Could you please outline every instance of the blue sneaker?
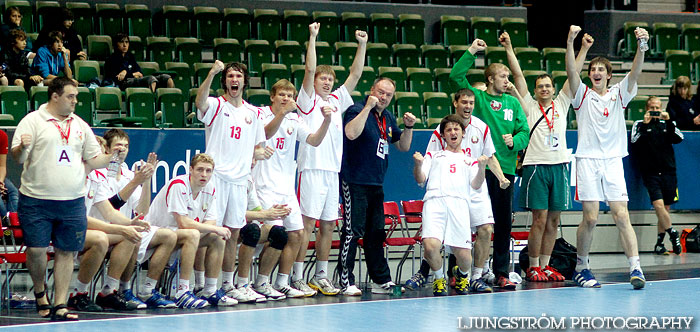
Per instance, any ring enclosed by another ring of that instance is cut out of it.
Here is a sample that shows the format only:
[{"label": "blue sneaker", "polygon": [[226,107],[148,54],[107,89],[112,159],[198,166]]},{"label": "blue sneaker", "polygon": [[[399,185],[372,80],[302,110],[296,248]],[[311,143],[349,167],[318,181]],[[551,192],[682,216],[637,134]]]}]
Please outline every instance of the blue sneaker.
[{"label": "blue sneaker", "polygon": [[184,309],[201,309],[209,306],[209,301],[196,297],[191,291],[187,291],[180,296],[177,300],[177,307]]},{"label": "blue sneaker", "polygon": [[[151,293],[151,296],[144,300],[148,308],[176,308],[177,304],[174,302],[166,299],[164,296],[154,289]],[[143,301],[144,299],[141,294],[140,296]]]},{"label": "blue sneaker", "polygon": [[204,294],[203,291],[196,293],[198,297],[208,301],[210,305],[215,306],[235,306],[239,302],[235,299],[226,295],[226,291],[221,288],[212,294],[208,295]]},{"label": "blue sneaker", "polygon": [[425,284],[426,280],[424,276],[419,272],[415,274],[409,279],[405,282],[405,287],[411,290],[415,290],[420,288]]},{"label": "blue sneaker", "polygon": [[600,288],[601,286],[597,281],[589,269],[583,269],[582,271],[575,273],[573,280],[577,282],[580,287],[589,288]]},{"label": "blue sneaker", "polygon": [[480,279],[473,280],[471,281],[470,286],[470,291],[474,293],[492,293],[493,291],[492,287],[487,284],[483,279],[484,278],[478,278]]},{"label": "blue sneaker", "polygon": [[122,297],[129,303],[133,305],[137,309],[145,309],[147,308],[147,304],[142,301],[141,299],[134,295],[132,290],[128,289],[121,292]]},{"label": "blue sneaker", "polygon": [[641,289],[645,287],[645,278],[641,270],[637,269],[634,269],[630,274],[630,282],[633,286],[634,289]]}]

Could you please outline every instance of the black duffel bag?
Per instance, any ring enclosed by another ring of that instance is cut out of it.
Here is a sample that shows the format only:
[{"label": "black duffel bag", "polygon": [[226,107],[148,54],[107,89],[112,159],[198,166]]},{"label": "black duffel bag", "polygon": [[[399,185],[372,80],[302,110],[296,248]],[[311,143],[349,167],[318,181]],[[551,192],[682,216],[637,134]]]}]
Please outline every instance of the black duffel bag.
[{"label": "black duffel bag", "polygon": [[[577,248],[562,238],[557,238],[550,259],[549,265],[561,273],[567,280],[571,280],[575,272]],[[519,256],[520,268],[525,272],[529,266],[528,247],[524,247]]]}]

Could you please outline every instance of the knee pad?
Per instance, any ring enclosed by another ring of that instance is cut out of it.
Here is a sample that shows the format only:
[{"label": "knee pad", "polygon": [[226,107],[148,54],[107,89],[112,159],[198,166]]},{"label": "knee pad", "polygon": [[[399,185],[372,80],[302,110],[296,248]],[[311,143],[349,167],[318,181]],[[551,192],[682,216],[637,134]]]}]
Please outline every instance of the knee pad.
[{"label": "knee pad", "polygon": [[256,247],[257,244],[260,238],[260,230],[259,226],[253,223],[250,223],[241,228],[240,232],[240,236],[242,240],[242,244],[252,247]]},{"label": "knee pad", "polygon": [[282,250],[286,244],[288,240],[288,235],[284,227],[280,226],[273,226],[270,230],[268,236],[268,240],[271,247],[278,250]]}]

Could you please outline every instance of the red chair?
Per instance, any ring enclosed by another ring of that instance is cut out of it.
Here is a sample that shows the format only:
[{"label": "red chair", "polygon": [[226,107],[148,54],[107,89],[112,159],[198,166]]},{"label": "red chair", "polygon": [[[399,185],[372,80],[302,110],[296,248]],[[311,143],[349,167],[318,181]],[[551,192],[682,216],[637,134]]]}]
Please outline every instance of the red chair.
[{"label": "red chair", "polygon": [[[21,266],[26,264],[27,259],[26,250],[22,240],[23,235],[18,216],[16,212],[10,212],[8,215],[9,224],[2,227],[3,233],[2,241],[3,243],[3,248],[0,254],[0,260],[2,265],[2,269],[5,273],[5,278],[1,288],[5,290],[5,297],[0,297],[0,311],[5,305],[9,313],[10,307],[10,283],[16,272],[21,270]],[[8,236],[10,242],[8,244]]]},{"label": "red chair", "polygon": [[415,245],[419,242],[413,237],[409,236],[409,233],[402,221],[398,205],[396,202],[390,201],[392,202],[384,202],[384,207],[385,225],[390,225],[386,235],[385,246],[387,260],[391,247],[397,247],[408,246],[405,250],[401,251],[402,257],[397,265],[396,280],[400,280],[403,266],[409,255],[412,254],[412,268],[415,268]]}]

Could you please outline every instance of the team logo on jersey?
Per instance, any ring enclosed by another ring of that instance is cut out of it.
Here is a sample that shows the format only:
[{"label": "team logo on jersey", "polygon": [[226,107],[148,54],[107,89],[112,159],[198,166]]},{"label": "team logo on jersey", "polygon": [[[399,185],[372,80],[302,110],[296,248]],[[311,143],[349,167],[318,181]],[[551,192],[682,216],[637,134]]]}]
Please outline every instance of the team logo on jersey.
[{"label": "team logo on jersey", "polygon": [[558,111],[555,110],[553,116],[554,119],[558,119],[559,118],[559,114]]},{"label": "team logo on jersey", "polygon": [[616,101],[617,97],[616,95],[613,95],[611,99],[613,102]]},{"label": "team logo on jersey", "polygon": [[390,126],[388,129],[388,134],[387,132],[388,138],[392,138],[392,129]]},{"label": "team logo on jersey", "polygon": [[251,124],[252,122],[252,120],[250,116],[248,115],[246,115],[245,120],[245,121],[247,124]]},{"label": "team logo on jersey", "polygon": [[490,107],[495,111],[499,111],[501,109],[502,105],[502,103],[498,101],[494,100],[493,99],[490,103]]},{"label": "team logo on jersey", "polygon": [[206,204],[203,204],[202,208],[203,212],[206,212],[208,209],[208,204],[204,203]]},{"label": "team logo on jersey", "polygon": [[94,191],[92,188],[88,193],[87,197],[89,198],[87,199],[93,199],[94,197]]},{"label": "team logo on jersey", "polygon": [[288,135],[292,135],[294,129],[292,128],[294,127],[289,126],[291,127],[288,127],[286,131]]},{"label": "team logo on jersey", "polygon": [[478,136],[475,135],[471,137],[471,141],[473,144],[477,144],[479,141],[479,140]]},{"label": "team logo on jersey", "polygon": [[83,132],[79,130],[77,131],[76,132],[78,136],[78,138],[82,143],[83,139]]}]

